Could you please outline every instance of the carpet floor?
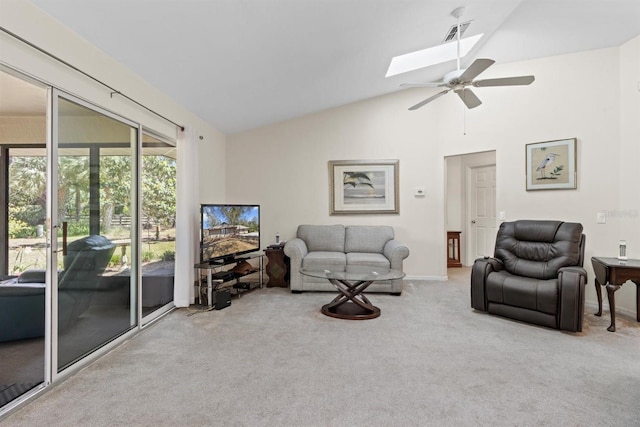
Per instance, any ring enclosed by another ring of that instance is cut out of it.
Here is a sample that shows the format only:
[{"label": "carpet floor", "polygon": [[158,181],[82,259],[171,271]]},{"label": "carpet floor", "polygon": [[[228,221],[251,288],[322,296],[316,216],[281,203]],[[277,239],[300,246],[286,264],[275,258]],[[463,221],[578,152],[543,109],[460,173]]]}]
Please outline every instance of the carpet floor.
[{"label": "carpet floor", "polygon": [[601,318],[593,316],[594,307],[587,308],[583,333],[562,332],[477,312],[469,307],[469,268],[450,270],[450,281],[405,281],[403,295],[370,294],[369,299],[383,311],[379,318],[365,321],[349,321],[325,317],[319,307],[334,298],[330,293],[291,294],[286,288],[262,288],[233,299],[232,305],[224,310],[196,313],[180,308],[2,421],[5,426],[173,426],[372,426],[639,426],[640,418],[640,324],[630,317],[618,315],[618,332],[608,333],[608,309]]}]

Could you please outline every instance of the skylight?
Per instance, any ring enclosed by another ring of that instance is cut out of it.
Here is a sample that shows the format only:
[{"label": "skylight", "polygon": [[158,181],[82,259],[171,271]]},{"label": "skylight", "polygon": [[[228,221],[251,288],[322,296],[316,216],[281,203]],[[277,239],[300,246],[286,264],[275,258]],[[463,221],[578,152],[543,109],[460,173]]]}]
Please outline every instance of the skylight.
[{"label": "skylight", "polygon": [[[434,65],[448,61],[454,60],[458,57],[457,46],[457,42],[450,42],[445,44],[398,56],[392,58],[391,62],[385,77],[389,77],[418,69]],[[460,57],[463,57],[473,48],[483,35],[483,33],[478,35],[466,38],[460,40]]]}]

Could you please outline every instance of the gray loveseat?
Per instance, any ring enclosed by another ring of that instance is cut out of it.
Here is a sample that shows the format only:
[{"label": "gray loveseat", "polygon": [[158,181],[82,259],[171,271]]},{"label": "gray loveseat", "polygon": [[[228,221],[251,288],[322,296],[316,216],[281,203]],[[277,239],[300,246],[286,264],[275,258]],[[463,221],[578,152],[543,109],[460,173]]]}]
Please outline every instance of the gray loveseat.
[{"label": "gray loveseat", "polygon": [[[405,245],[394,239],[394,231],[392,227],[386,226],[305,225],[300,225],[297,230],[296,238],[289,240],[284,247],[284,252],[290,259],[290,287],[292,292],[313,291],[336,291],[328,280],[304,276],[298,271],[303,268],[318,270],[330,269],[334,270],[339,269],[343,271],[347,265],[371,266],[381,268],[389,268],[403,271],[403,260],[409,256],[409,250]],[[402,279],[382,282],[375,282],[368,288],[366,292],[385,292],[400,296],[402,290]]]}]

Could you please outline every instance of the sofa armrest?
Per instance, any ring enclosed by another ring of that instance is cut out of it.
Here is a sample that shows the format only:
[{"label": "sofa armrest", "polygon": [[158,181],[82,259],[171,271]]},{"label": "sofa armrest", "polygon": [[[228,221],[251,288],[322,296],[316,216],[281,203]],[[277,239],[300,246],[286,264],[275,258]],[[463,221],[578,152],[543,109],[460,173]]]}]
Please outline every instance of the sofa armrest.
[{"label": "sofa armrest", "polygon": [[0,326],[0,343],[44,336],[45,326],[45,288],[43,284],[35,284],[32,286],[22,286],[18,285],[4,285],[0,286]]},{"label": "sofa armrest", "polygon": [[18,283],[46,283],[46,270],[36,269],[38,270],[27,270],[21,273],[18,277]]},{"label": "sofa armrest", "polygon": [[400,242],[394,239],[388,241],[385,245],[383,249],[383,255],[389,260],[391,269],[403,271],[403,260],[409,256],[409,250],[407,246]]},{"label": "sofa armrest", "polygon": [[290,259],[292,263],[296,262],[301,265],[301,261],[308,252],[307,245],[301,238],[295,238],[288,241],[287,242],[284,247],[284,252]]},{"label": "sofa armrest", "polygon": [[487,311],[488,305],[486,295],[486,279],[491,272],[500,271],[504,268],[502,262],[495,258],[484,257],[476,259],[472,267],[471,278],[471,307],[477,310]]},{"label": "sofa armrest", "polygon": [[587,274],[585,268],[575,266],[560,268],[558,272],[559,300],[558,321],[559,329],[576,332],[581,332],[582,328],[584,312],[585,291],[585,287],[587,280]]},{"label": "sofa armrest", "polygon": [[299,238],[295,238],[288,241],[285,245],[283,250],[286,256],[290,257],[290,289],[293,291],[300,291],[303,287],[303,278],[299,271],[302,267],[302,261],[304,257],[309,252],[305,241]]}]

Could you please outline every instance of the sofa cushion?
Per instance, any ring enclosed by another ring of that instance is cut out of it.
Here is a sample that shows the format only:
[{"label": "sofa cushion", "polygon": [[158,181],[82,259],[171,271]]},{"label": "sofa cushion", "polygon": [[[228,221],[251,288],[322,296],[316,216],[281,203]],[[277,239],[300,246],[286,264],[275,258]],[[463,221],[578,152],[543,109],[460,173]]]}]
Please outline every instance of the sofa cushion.
[{"label": "sofa cushion", "polygon": [[345,229],[343,225],[299,225],[297,232],[297,237],[303,240],[306,244],[309,252],[317,251],[340,252],[345,252],[344,248],[345,234]]},{"label": "sofa cushion", "polygon": [[544,280],[519,276],[515,276],[504,270],[497,272],[493,272],[488,275],[486,283],[487,301],[493,302],[537,311],[550,314],[556,314],[558,305],[558,279]]},{"label": "sofa cushion", "polygon": [[390,268],[390,262],[384,255],[377,253],[350,252],[346,254],[346,259],[347,265],[355,265],[376,267],[383,268]]},{"label": "sofa cushion", "polygon": [[343,271],[346,264],[346,256],[343,252],[315,251],[314,252],[310,252],[302,259],[302,268],[313,270],[324,270],[326,269],[336,271]]},{"label": "sofa cushion", "polygon": [[394,239],[394,231],[392,227],[386,226],[346,226],[345,231],[345,252],[377,253],[379,254],[383,253],[384,245],[390,240]]}]

